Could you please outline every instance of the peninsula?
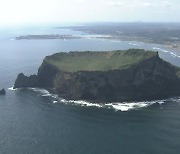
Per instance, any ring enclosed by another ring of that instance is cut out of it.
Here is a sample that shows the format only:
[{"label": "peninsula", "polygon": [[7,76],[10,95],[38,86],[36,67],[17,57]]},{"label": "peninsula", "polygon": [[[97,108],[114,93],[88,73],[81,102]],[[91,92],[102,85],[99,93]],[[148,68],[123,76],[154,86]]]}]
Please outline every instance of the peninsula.
[{"label": "peninsula", "polygon": [[67,35],[53,34],[45,34],[47,35],[43,34],[45,35],[30,35],[18,36],[14,39],[17,40],[46,40],[49,39],[47,40],[52,39],[78,39],[82,38],[79,36]]},{"label": "peninsula", "polygon": [[133,101],[161,99],[180,95],[180,69],[163,60],[159,57],[158,52],[148,51],[141,49],[130,49],[123,51],[118,50],[116,51],[111,51],[93,52],[89,51],[81,52],[61,52],[45,57],[42,64],[39,69],[37,75],[26,76],[22,73],[19,74],[14,84],[14,88],[29,87],[37,87],[44,88],[53,93],[57,94],[61,97],[70,100],[86,100],[94,102],[108,102],[129,101]]}]

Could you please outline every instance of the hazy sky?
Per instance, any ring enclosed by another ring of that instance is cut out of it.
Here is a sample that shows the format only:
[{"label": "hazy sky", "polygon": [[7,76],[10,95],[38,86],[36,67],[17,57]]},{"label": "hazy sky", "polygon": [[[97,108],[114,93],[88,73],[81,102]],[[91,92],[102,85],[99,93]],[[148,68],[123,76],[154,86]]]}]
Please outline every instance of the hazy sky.
[{"label": "hazy sky", "polygon": [[180,22],[180,0],[0,0],[0,26],[3,25],[13,24],[16,25],[20,24],[37,23],[37,24],[44,23],[71,22],[83,22],[106,21],[115,21],[119,22],[128,21],[173,21]]}]

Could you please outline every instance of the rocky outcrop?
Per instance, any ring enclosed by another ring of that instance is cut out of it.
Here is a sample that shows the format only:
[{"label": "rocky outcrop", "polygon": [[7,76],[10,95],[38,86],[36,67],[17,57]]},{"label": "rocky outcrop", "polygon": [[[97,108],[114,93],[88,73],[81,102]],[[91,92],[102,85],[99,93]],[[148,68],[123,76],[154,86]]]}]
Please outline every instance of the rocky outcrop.
[{"label": "rocky outcrop", "polygon": [[48,89],[53,88],[54,84],[53,83],[55,77],[58,72],[58,69],[49,64],[44,61],[43,62],[38,71],[38,74],[36,75],[26,76],[22,73],[21,73],[18,75],[14,85],[14,88],[22,88],[29,87],[33,87],[50,88]]},{"label": "rocky outcrop", "polygon": [[0,95],[5,95],[6,93],[5,89],[4,88],[0,90]]},{"label": "rocky outcrop", "polygon": [[128,68],[124,69],[119,69],[104,71],[85,71],[69,72],[58,68],[50,64],[46,61],[44,61],[38,71],[37,76],[35,75],[28,77],[24,76],[23,74],[19,74],[15,83],[15,88],[22,87],[40,87],[48,89],[57,94],[61,97],[68,99],[79,100],[86,100],[100,102],[106,102],[129,101],[150,100],[157,99],[161,99],[173,96],[180,96],[180,69],[161,59],[160,59],[158,54],[147,59],[141,61],[135,64]]},{"label": "rocky outcrop", "polygon": [[33,87],[37,87],[38,85],[37,79],[37,75],[32,75],[28,77],[29,76],[26,76],[22,73],[21,73],[18,75],[13,88],[18,88]]}]

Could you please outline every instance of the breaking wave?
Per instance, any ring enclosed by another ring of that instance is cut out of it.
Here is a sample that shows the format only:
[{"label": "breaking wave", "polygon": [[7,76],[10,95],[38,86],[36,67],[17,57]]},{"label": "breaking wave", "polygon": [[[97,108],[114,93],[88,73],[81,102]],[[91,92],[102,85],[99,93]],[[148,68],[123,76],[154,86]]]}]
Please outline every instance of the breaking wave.
[{"label": "breaking wave", "polygon": [[[92,103],[87,101],[79,100],[68,100],[58,97],[58,95],[54,94],[52,94],[46,90],[41,88],[27,88],[25,89],[31,90],[38,93],[40,96],[45,97],[50,97],[52,101],[53,104],[60,103],[62,103],[68,105],[75,105],[85,107],[94,107],[101,108],[112,109],[116,111],[121,111],[123,112],[131,110],[143,108],[148,107],[154,104],[158,104],[161,105],[168,102],[169,100],[171,101],[180,103],[180,97],[178,98],[171,98],[167,100],[161,100],[151,101],[133,102],[123,102],[105,103]],[[7,89],[11,90],[15,90],[17,89],[13,89],[13,87]]]},{"label": "breaking wave", "polygon": [[[140,109],[143,108],[148,107],[154,104],[158,104],[161,105],[169,101],[167,100],[161,100],[151,101],[133,102],[123,102],[105,103],[92,103],[87,101],[79,100],[68,100],[58,97],[58,95],[49,93],[47,90],[38,88],[29,88],[27,89],[32,90],[38,93],[43,97],[50,97],[52,99],[52,103],[54,104],[61,103],[68,105],[75,105],[85,107],[94,107],[101,108],[112,109],[116,111],[121,111],[123,112],[136,109]],[[175,101],[180,103],[180,97],[178,98],[172,98],[169,100],[174,101]]]},{"label": "breaking wave", "polygon": [[11,87],[7,89],[13,91],[17,90],[17,88],[13,88],[14,86]]}]

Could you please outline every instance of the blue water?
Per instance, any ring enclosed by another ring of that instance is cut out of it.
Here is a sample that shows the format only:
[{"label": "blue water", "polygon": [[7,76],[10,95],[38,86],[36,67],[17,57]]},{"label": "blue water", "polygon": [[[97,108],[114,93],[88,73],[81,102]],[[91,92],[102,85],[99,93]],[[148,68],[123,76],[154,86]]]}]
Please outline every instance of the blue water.
[{"label": "blue water", "polygon": [[[113,109],[93,107],[83,107],[79,105],[65,104],[60,102],[53,104],[54,98],[43,94],[43,92],[38,92],[33,90],[23,89],[14,91],[7,89],[12,86],[18,73],[22,72],[28,75],[37,73],[38,68],[42,62],[43,58],[48,55],[58,52],[65,51],[102,50],[110,50],[134,48],[144,48],[152,51],[154,47],[161,48],[159,51],[160,57],[180,67],[180,57],[171,55],[169,49],[165,49],[159,45],[153,44],[145,44],[134,42],[132,46],[131,42],[126,42],[105,40],[93,39],[59,40],[11,40],[16,36],[30,34],[68,34],[81,35],[83,32],[77,32],[67,29],[58,29],[46,27],[30,28],[12,28],[0,30],[0,88],[5,88],[8,94],[4,96],[0,96],[0,153],[15,154],[30,154],[34,153],[41,154],[54,154],[58,153],[67,154],[111,154],[109,153],[118,154],[176,154],[180,153],[180,98],[168,99],[162,104],[156,103],[148,107],[140,108],[123,112]],[[165,52],[161,49],[169,51]]]}]

